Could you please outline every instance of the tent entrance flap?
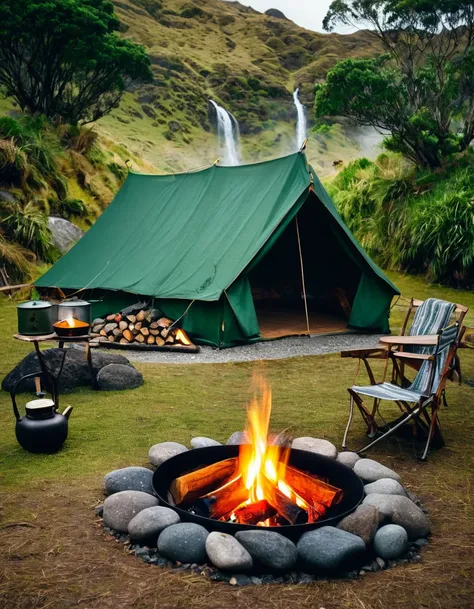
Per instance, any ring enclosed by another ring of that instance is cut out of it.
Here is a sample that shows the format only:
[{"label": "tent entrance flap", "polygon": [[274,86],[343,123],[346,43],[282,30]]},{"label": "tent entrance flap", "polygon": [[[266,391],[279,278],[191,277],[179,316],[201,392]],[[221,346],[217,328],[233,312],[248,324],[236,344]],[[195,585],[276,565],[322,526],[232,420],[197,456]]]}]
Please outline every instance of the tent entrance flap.
[{"label": "tent entrance flap", "polygon": [[347,331],[352,306],[362,274],[356,264],[347,254],[334,237],[335,223],[331,216],[314,195],[310,194],[296,215],[286,226],[272,246],[248,273],[258,321],[262,338],[275,338],[283,336],[308,334],[308,322],[311,334],[339,333]]}]

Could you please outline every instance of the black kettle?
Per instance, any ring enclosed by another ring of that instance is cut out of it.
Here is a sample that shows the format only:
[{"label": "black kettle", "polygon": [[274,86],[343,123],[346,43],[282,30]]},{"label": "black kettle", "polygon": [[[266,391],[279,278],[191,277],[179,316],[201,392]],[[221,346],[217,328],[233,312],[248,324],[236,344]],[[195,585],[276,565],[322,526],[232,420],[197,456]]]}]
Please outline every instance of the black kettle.
[{"label": "black kettle", "polygon": [[52,399],[47,398],[37,399],[28,402],[25,407],[26,415],[21,417],[16,402],[16,393],[19,385],[27,378],[46,376],[44,372],[34,372],[19,379],[10,395],[12,400],[14,414],[16,419],[15,433],[19,444],[29,452],[38,453],[54,453],[62,447],[68,435],[68,420],[72,410],[71,406],[67,407],[62,414],[57,412],[58,397],[55,380],[50,376],[49,380],[52,384]]}]

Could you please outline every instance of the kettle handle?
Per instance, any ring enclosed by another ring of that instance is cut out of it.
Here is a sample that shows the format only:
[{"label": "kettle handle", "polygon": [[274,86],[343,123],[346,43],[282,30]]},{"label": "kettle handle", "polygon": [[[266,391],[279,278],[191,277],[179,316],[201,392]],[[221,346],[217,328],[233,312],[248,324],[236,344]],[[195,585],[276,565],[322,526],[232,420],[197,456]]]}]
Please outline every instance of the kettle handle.
[{"label": "kettle handle", "polygon": [[25,375],[18,380],[14,386],[10,394],[12,401],[14,415],[17,420],[21,419],[18,407],[16,402],[16,398],[17,390],[20,384],[26,379],[36,377],[45,376],[49,377],[49,379],[52,385],[52,390],[51,395],[53,400],[55,404],[55,408],[57,408],[57,397],[58,393],[57,388],[57,380],[51,375],[43,371],[38,371]]}]

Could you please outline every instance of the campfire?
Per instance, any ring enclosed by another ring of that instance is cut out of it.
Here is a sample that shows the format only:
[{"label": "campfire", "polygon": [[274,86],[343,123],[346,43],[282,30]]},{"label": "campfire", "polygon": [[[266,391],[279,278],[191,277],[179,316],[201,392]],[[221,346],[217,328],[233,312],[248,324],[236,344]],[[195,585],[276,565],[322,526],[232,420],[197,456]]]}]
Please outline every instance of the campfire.
[{"label": "campfire", "polygon": [[254,379],[256,394],[248,409],[246,436],[248,443],[240,445],[238,457],[226,459],[188,473],[173,480],[169,490],[174,505],[191,513],[224,522],[265,527],[313,523],[324,517],[331,508],[340,503],[343,497],[343,491],[330,484],[325,478],[289,465],[290,451],[288,443],[280,436],[269,436],[269,428],[271,409],[271,389],[261,376]]}]

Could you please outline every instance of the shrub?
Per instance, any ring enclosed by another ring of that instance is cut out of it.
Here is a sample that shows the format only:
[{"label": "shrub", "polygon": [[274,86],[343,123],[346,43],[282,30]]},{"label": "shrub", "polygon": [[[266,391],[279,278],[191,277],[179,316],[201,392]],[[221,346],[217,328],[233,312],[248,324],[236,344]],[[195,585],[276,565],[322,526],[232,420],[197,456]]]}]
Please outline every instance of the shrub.
[{"label": "shrub", "polygon": [[0,209],[0,217],[3,230],[6,238],[17,243],[22,247],[31,251],[44,261],[51,261],[51,250],[52,246],[51,235],[48,226],[48,217],[39,207],[36,200],[32,199],[25,202],[2,202]]}]

